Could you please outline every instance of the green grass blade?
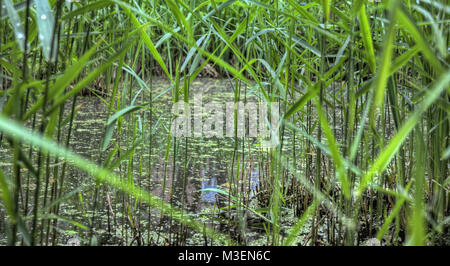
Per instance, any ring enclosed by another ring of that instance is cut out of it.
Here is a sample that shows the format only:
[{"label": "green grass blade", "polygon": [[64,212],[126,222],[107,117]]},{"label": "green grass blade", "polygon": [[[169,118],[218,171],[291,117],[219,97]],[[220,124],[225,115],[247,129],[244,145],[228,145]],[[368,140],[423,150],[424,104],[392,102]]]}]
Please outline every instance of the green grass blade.
[{"label": "green grass blade", "polygon": [[376,72],[376,68],[375,55],[373,44],[371,31],[364,4],[362,5],[358,12],[358,16],[360,20],[361,32],[362,37],[366,54],[366,59],[373,74]]},{"label": "green grass blade", "polygon": [[402,7],[398,9],[398,19],[400,23],[404,26],[411,35],[414,40],[419,47],[421,51],[429,62],[431,66],[433,66],[439,74],[445,70],[442,65],[440,61],[436,55],[431,48],[428,41],[425,39],[423,34],[412,17],[406,9],[402,5]]},{"label": "green grass blade", "polygon": [[6,12],[8,15],[10,23],[14,31],[17,42],[18,43],[21,50],[24,51],[25,45],[24,47],[25,32],[21,21],[18,14],[11,1],[9,0],[3,0],[2,5],[5,5]]},{"label": "green grass blade", "polygon": [[283,246],[290,246],[294,243],[295,238],[299,233],[301,229],[305,224],[310,217],[315,211],[318,205],[316,199],[307,209],[302,215],[301,217],[295,225],[291,227],[290,231],[286,239],[283,244]]},{"label": "green grass blade", "polygon": [[146,32],[145,29],[137,19],[135,16],[127,6],[123,5],[122,4],[122,8],[129,17],[131,21],[135,28],[139,29],[139,34],[141,38],[142,39],[152,55],[161,67],[169,79],[173,82],[173,81],[172,77],[167,68],[161,56],[155,47],[149,36]]},{"label": "green grass blade", "polygon": [[53,36],[54,34],[55,23],[55,19],[50,7],[48,0],[35,0],[36,9],[37,23],[39,31],[39,38],[46,60],[51,61],[55,60],[57,56],[57,38]]},{"label": "green grass blade", "polygon": [[444,90],[448,88],[450,81],[450,71],[442,74],[440,78],[435,82],[432,88],[427,91],[421,103],[412,115],[408,119],[393,138],[391,139],[389,143],[382,151],[363,177],[357,191],[356,190],[357,196],[361,196],[362,192],[367,188],[372,179],[377,173],[381,173],[386,168],[388,164],[395,155],[397,151],[408,135],[417,124],[419,122],[422,115],[428,108],[439,96]]}]

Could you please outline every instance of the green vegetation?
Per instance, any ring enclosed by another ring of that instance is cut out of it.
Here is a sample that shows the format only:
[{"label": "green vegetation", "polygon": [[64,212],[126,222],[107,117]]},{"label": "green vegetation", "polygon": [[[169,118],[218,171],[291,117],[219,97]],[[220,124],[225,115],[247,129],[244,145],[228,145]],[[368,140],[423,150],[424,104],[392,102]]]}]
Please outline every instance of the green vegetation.
[{"label": "green vegetation", "polygon": [[[385,245],[450,245],[450,199],[450,75],[449,38],[450,6],[443,0],[328,1],[260,0],[160,0],[138,1],[104,0],[90,1],[34,0],[0,0],[0,245],[366,245],[375,243]],[[172,104],[179,101],[193,103],[195,92],[203,92],[203,101],[278,103],[280,125],[274,128],[277,146],[265,149],[260,137],[238,137],[238,123],[234,123],[234,137],[174,137],[170,124],[178,117],[171,112]]]}]

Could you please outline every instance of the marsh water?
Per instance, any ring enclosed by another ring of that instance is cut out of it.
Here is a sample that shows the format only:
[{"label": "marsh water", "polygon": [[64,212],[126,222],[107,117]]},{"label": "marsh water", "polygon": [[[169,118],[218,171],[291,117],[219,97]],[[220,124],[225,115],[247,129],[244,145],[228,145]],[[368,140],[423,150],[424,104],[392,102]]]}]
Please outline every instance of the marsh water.
[{"label": "marsh water", "polygon": [[[223,218],[229,219],[234,215],[230,208],[231,186],[234,186],[241,195],[247,195],[246,205],[257,207],[258,197],[265,182],[263,165],[258,163],[258,159],[261,155],[257,138],[247,138],[243,141],[236,142],[234,137],[209,137],[170,138],[171,109],[173,101],[172,89],[169,82],[163,79],[155,79],[148,83],[153,93],[149,95],[148,88],[132,85],[120,96],[123,106],[129,104],[151,106],[125,116],[116,127],[111,144],[103,151],[101,146],[105,133],[105,123],[108,119],[108,102],[94,95],[78,96],[75,103],[77,112],[74,120],[69,147],[76,153],[92,161],[102,165],[106,162],[111,151],[116,149],[115,156],[128,155],[113,169],[117,175],[145,189],[155,195],[201,220],[207,225],[216,227],[220,230],[235,231],[237,226],[226,225]],[[75,168],[68,166],[64,183],[64,188],[73,200],[61,203],[61,214],[70,220],[87,225],[95,219],[93,231],[100,238],[102,234],[114,235],[120,242],[109,243],[123,245],[140,243],[135,239],[137,230],[140,238],[147,238],[150,244],[163,244],[168,241],[167,232],[176,231],[170,218],[164,217],[159,210],[151,208],[124,195],[111,188],[95,183],[92,178]],[[235,97],[236,84],[229,80],[202,79],[192,82],[189,88],[189,94],[202,93],[204,104],[213,101],[221,103],[233,101]],[[62,237],[60,244],[66,244],[75,238],[86,241],[87,233],[70,223],[59,223],[57,229]],[[256,241],[265,233],[260,219],[250,212],[244,210],[249,241]],[[205,244],[200,233],[190,232],[185,244]],[[259,101],[252,93],[251,88],[241,88],[240,98],[244,101]],[[2,147],[1,156],[1,167],[9,168],[11,159]],[[62,162],[51,159],[48,170],[52,174],[55,167],[61,167]],[[63,113],[69,116],[72,102],[67,102]],[[49,184],[51,185],[59,178],[50,174]],[[31,191],[34,187],[34,179],[28,179],[28,185]],[[22,188],[22,201],[27,192]],[[67,133],[63,131],[60,138],[65,138]],[[238,184],[233,184],[231,180],[237,180]],[[135,150],[128,150],[135,145]]]}]

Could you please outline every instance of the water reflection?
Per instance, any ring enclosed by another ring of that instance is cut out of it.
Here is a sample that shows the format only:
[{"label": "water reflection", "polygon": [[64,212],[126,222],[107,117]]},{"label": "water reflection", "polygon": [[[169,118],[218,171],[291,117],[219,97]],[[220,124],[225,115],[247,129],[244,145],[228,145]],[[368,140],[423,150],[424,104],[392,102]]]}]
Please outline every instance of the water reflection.
[{"label": "water reflection", "polygon": [[210,180],[205,180],[201,181],[202,194],[201,195],[201,201],[207,203],[214,203],[216,199],[216,193],[218,192],[211,190],[207,190],[210,189],[216,189],[217,187],[217,180],[215,177],[211,177]]}]

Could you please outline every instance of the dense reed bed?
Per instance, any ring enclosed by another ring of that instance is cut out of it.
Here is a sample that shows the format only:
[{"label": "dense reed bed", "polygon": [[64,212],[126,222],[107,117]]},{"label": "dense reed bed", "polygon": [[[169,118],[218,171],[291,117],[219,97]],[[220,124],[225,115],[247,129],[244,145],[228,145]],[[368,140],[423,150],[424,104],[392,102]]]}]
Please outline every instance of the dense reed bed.
[{"label": "dense reed bed", "polygon": [[[91,1],[29,0],[24,1],[0,0],[1,13],[0,32],[0,243],[10,245],[367,245],[448,245],[450,240],[449,116],[450,112],[449,23],[450,6],[443,0],[330,1],[258,0],[160,0],[138,1],[105,0]],[[211,87],[217,88],[203,93],[206,101],[216,97],[236,103],[253,101],[278,106],[279,122],[271,128],[276,146],[266,148],[261,145],[262,137],[238,136],[238,124],[234,123],[231,137],[185,137],[172,135],[171,124],[177,117],[171,111],[172,104],[181,101],[193,103],[195,90],[207,90]]]}]

